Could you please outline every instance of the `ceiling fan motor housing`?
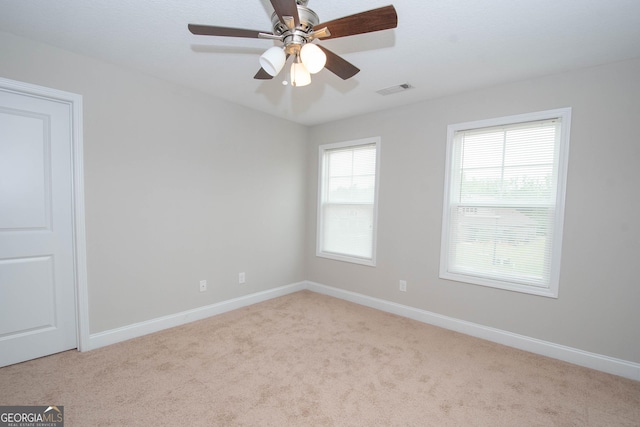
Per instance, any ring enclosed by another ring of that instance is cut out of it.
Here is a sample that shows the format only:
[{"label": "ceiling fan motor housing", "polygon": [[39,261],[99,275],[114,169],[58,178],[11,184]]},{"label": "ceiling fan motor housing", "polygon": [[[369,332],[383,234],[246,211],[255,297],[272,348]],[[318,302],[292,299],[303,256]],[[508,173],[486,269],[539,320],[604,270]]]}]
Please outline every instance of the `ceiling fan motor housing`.
[{"label": "ceiling fan motor housing", "polygon": [[307,0],[297,0],[297,7],[299,18],[299,25],[294,28],[293,19],[290,24],[290,27],[281,22],[277,14],[274,12],[271,17],[273,28],[273,34],[281,36],[283,41],[286,54],[299,54],[301,47],[310,41],[309,35],[313,30],[314,26],[318,24],[319,18],[317,14],[312,10],[306,7]]}]

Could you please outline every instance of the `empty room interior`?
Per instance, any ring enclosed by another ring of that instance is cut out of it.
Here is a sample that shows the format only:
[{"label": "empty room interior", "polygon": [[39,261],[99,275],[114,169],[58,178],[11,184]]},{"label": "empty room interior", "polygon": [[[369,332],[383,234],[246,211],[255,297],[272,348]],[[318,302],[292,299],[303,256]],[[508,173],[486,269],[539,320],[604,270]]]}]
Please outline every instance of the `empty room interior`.
[{"label": "empty room interior", "polygon": [[0,354],[0,407],[53,406],[69,425],[434,425],[535,425],[640,426],[640,132],[640,2],[633,0],[510,1],[336,0],[202,0],[174,1],[0,0]]}]

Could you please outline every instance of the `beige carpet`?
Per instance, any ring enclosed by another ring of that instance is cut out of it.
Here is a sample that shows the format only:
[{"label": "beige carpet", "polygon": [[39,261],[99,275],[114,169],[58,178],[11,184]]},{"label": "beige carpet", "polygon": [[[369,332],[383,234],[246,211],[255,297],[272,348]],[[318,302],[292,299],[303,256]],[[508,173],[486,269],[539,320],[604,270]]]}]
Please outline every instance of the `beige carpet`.
[{"label": "beige carpet", "polygon": [[71,351],[0,369],[0,405],[64,405],[66,426],[317,426],[640,426],[640,383],[509,348],[311,292],[304,291],[194,323],[86,353]]}]

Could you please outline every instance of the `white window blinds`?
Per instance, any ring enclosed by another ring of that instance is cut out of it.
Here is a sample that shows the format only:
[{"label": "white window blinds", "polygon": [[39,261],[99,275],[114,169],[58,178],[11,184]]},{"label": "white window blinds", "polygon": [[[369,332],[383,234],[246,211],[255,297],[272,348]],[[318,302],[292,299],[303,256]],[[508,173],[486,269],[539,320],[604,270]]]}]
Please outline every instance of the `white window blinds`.
[{"label": "white window blinds", "polygon": [[448,183],[443,224],[443,250],[441,268],[441,277],[516,290],[522,290],[556,297],[561,237],[566,159],[564,146],[569,142],[563,140],[566,115],[559,115],[546,119],[450,131]]},{"label": "white window blinds", "polygon": [[375,245],[376,202],[378,142],[369,140],[363,143],[359,141],[320,146],[319,206],[318,219],[318,255],[370,265],[374,265]]}]

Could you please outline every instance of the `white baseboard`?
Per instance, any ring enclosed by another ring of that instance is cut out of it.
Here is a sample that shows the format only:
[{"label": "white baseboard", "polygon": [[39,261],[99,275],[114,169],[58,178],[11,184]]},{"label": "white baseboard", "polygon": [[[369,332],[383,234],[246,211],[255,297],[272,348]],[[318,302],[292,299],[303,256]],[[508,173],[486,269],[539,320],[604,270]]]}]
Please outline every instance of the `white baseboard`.
[{"label": "white baseboard", "polygon": [[306,289],[318,293],[327,295],[436,326],[512,347],[634,380],[640,381],[640,364],[565,346],[458,319],[384,300],[309,281],[303,281],[202,307],[90,335],[88,346],[81,351],[95,349],[209,317]]},{"label": "white baseboard", "polygon": [[311,291],[331,296],[429,324],[501,344],[545,356],[638,381],[640,381],[640,364],[585,351],[493,328],[419,309],[345,290],[307,281],[305,288]]},{"label": "white baseboard", "polygon": [[292,284],[244,296],[206,306],[133,324],[99,333],[90,334],[88,346],[81,351],[91,350],[142,336],[202,319],[275,298],[306,289],[306,281]]}]

